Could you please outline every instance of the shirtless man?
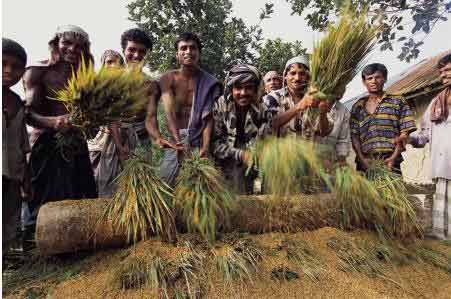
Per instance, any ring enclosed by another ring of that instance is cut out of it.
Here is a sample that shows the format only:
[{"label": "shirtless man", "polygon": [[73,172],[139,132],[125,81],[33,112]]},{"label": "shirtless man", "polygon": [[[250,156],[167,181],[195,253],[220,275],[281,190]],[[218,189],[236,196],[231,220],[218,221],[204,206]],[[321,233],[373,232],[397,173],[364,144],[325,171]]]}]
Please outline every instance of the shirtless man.
[{"label": "shirtless man", "polygon": [[[30,162],[33,192],[32,199],[25,210],[25,225],[34,225],[38,209],[44,202],[64,199],[93,198],[97,197],[97,192],[88,152],[86,140],[76,140],[77,148],[70,159],[62,156],[56,137],[58,132],[64,132],[71,129],[68,117],[68,111],[62,103],[51,99],[55,97],[55,91],[62,89],[71,77],[73,70],[77,69],[83,56],[85,62],[92,61],[88,34],[81,28],[71,25],[59,26],[53,39],[49,42],[50,54],[50,59],[27,68],[23,78],[24,83],[28,122],[34,127],[31,136],[32,150],[30,158]],[[27,212],[32,214],[27,216]]]},{"label": "shirtless man", "polygon": [[[162,94],[162,99],[167,118],[168,128],[173,140],[176,145],[179,153],[182,146],[190,148],[199,148],[201,156],[205,156],[209,153],[210,147],[210,140],[213,127],[212,108],[215,101],[221,94],[221,86],[217,79],[200,68],[199,65],[202,45],[200,39],[194,33],[182,33],[175,42],[176,58],[180,66],[179,69],[169,71],[162,75],[160,82],[160,86]],[[169,184],[173,185],[178,171],[180,155],[173,149],[167,149],[161,167],[161,175]]]}]

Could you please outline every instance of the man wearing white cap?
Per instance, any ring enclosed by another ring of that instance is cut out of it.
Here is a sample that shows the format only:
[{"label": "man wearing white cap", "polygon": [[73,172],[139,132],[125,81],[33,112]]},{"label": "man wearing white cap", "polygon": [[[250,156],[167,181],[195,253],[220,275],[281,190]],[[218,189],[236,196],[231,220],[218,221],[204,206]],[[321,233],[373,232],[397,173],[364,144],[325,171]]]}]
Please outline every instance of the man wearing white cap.
[{"label": "man wearing white cap", "polygon": [[[272,127],[275,133],[279,136],[285,136],[288,134],[293,134],[311,138],[316,142],[326,145],[328,161],[333,162],[339,162],[343,164],[350,151],[350,136],[349,121],[350,115],[342,103],[337,101],[330,109],[326,103],[320,103],[311,96],[306,91],[310,77],[308,57],[302,56],[291,58],[287,63],[283,74],[284,86],[281,90],[271,92],[263,98],[263,104],[268,119],[272,119]],[[314,132],[309,132],[310,128],[305,123],[304,112],[309,107],[314,107],[319,106],[320,114],[319,119],[315,125]]]},{"label": "man wearing white cap", "polygon": [[282,79],[280,75],[279,75],[277,71],[269,71],[264,75],[263,79],[265,87],[265,93],[270,93],[271,91],[275,91],[281,89],[282,87]]},{"label": "man wearing white cap", "polygon": [[23,78],[27,110],[28,123],[34,127],[31,136],[32,150],[30,158],[30,163],[33,192],[32,199],[28,204],[28,209],[24,207],[25,220],[24,224],[33,227],[39,207],[46,202],[67,199],[92,198],[97,197],[97,192],[88,152],[86,141],[81,139],[75,141],[70,145],[71,154],[63,157],[57,137],[59,132],[65,132],[71,128],[66,107],[61,103],[52,99],[57,91],[65,87],[67,81],[71,78],[73,71],[77,69],[83,57],[86,63],[93,60],[90,50],[90,43],[88,34],[81,28],[73,25],[59,26],[54,36],[49,42],[50,58],[28,67]]},{"label": "man wearing white cap", "polygon": [[[283,76],[283,85],[282,89],[271,92],[263,98],[263,108],[267,118],[271,123],[273,132],[279,136],[285,136],[288,134],[294,134],[312,139],[316,136],[327,136],[332,129],[333,125],[332,121],[326,116],[329,108],[326,102],[319,103],[314,97],[306,92],[310,76],[307,56],[298,56],[289,60],[286,64]],[[310,107],[319,107],[320,113],[319,117],[312,131],[306,126],[305,111]]]}]

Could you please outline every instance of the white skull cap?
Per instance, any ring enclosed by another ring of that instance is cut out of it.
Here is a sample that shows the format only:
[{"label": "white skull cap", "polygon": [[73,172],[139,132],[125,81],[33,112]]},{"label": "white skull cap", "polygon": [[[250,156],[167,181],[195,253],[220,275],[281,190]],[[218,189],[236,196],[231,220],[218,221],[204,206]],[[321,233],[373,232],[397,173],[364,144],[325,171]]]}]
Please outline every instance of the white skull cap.
[{"label": "white skull cap", "polygon": [[73,33],[77,34],[81,36],[88,42],[89,42],[89,37],[88,33],[83,30],[82,28],[75,25],[61,25],[63,26],[58,26],[57,29],[56,34],[59,35],[66,33]]}]

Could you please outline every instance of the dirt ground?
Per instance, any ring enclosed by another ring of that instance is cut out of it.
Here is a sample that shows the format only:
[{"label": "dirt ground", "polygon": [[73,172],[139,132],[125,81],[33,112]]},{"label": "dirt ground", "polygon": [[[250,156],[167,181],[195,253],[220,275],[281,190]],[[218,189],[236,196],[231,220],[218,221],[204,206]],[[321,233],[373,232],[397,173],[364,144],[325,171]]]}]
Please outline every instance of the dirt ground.
[{"label": "dirt ground", "polygon": [[[293,234],[281,233],[272,233],[257,235],[225,235],[212,248],[193,235],[181,235],[177,244],[169,244],[154,240],[140,242],[134,247],[124,249],[103,251],[94,253],[53,258],[40,264],[30,264],[28,269],[20,269],[15,273],[3,274],[3,298],[153,298],[157,297],[184,298],[192,297],[227,298],[441,298],[450,298],[451,290],[451,247],[449,243],[437,241],[417,241],[424,247],[431,248],[441,256],[442,265],[423,259],[410,258],[401,263],[389,262],[380,258],[375,269],[364,258],[353,264],[354,268],[344,268],[343,254],[351,253],[358,248],[373,248],[380,243],[374,234],[367,232],[344,232],[334,228],[327,227],[318,230]],[[160,261],[162,266],[156,272],[161,284],[158,289],[153,282],[143,283],[126,288],[118,282],[118,269],[122,266],[137,260],[151,262]],[[230,252],[239,255],[253,247],[258,258],[247,264],[253,266],[245,268],[234,277],[227,279],[222,268],[218,266],[218,256],[226,255]],[[190,284],[186,284],[184,278],[173,274],[175,268],[181,269],[181,257],[185,257],[190,252],[195,252],[204,257],[201,266],[192,268],[192,277]],[[312,250],[315,261],[314,265],[294,262],[290,257],[289,248],[297,250],[297,246],[306,246]],[[13,286],[11,282],[15,275],[34,271],[47,274],[48,278],[29,278],[24,274]],[[352,247],[340,252],[330,244],[347,244]],[[53,274],[48,270],[52,263],[59,265]],[[308,272],[312,270],[316,278],[312,279]],[[421,246],[415,243],[408,246]]]}]

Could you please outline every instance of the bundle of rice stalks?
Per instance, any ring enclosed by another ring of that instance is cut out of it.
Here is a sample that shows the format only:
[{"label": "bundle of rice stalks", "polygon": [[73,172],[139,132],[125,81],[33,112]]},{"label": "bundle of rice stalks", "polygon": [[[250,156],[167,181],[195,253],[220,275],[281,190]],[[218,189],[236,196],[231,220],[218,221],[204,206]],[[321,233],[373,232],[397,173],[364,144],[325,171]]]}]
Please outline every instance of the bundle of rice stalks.
[{"label": "bundle of rice stalks", "polygon": [[342,10],[337,24],[329,25],[326,31],[326,35],[317,43],[315,43],[311,57],[310,70],[311,79],[309,89],[314,92],[317,98],[334,102],[341,98],[345,90],[346,86],[355,76],[360,70],[366,58],[373,48],[376,42],[377,27],[369,25],[365,12],[357,12],[350,0]]},{"label": "bundle of rice stalks", "polygon": [[110,277],[110,283],[117,288],[126,289],[138,289],[144,287],[149,287],[163,294],[168,299],[168,293],[167,276],[166,272],[167,264],[162,258],[156,255],[150,260],[134,257],[130,257],[121,262],[119,266],[116,266]]},{"label": "bundle of rice stalks", "polygon": [[339,259],[338,269],[345,272],[358,272],[364,274],[369,277],[377,277],[392,281],[386,274],[386,270],[383,262],[376,257],[373,253],[366,249],[358,246],[350,241],[335,238],[331,238],[327,243],[328,246],[336,252]]},{"label": "bundle of rice stalks", "polygon": [[426,245],[423,245],[416,248],[415,253],[419,258],[419,259],[425,263],[429,264],[446,272],[451,274],[451,255],[440,252]]},{"label": "bundle of rice stalks", "polygon": [[390,238],[395,236],[403,238],[415,237],[422,234],[413,204],[409,199],[401,178],[384,167],[378,170],[380,175],[372,176],[370,180],[364,177],[356,171],[348,167],[336,169],[333,191],[336,197],[337,203],[342,214],[341,221],[341,225],[343,229],[362,228],[366,228],[376,230],[381,238]]},{"label": "bundle of rice stalks", "polygon": [[265,180],[266,186],[269,192],[278,195],[284,195],[302,192],[314,192],[319,190],[328,182],[328,178],[319,156],[319,146],[311,142],[293,137],[288,137],[284,138],[268,138],[257,143],[254,153],[258,162],[256,162]]},{"label": "bundle of rice stalks", "polygon": [[378,216],[380,220],[385,219],[385,223],[380,221],[375,223],[376,229],[380,232],[388,233],[389,236],[397,235],[395,236],[405,237],[422,235],[422,231],[416,213],[414,203],[409,198],[407,189],[403,181],[402,176],[392,171],[388,170],[382,161],[373,161],[370,166],[367,172],[368,177],[378,192],[380,200],[384,208]]},{"label": "bundle of rice stalks", "polygon": [[189,232],[198,232],[209,242],[216,240],[216,233],[220,228],[228,225],[229,217],[234,197],[226,187],[223,176],[219,170],[214,167],[213,162],[208,159],[201,158],[198,152],[192,152],[189,157],[184,159],[176,185],[175,192],[176,208],[181,212],[182,220],[185,222]]},{"label": "bundle of rice stalks", "polygon": [[105,211],[104,216],[111,220],[113,225],[117,231],[124,231],[127,235],[127,241],[135,243],[139,240],[144,240],[148,238],[150,234],[159,235],[168,240],[172,241],[175,235],[175,223],[173,211],[173,190],[157,176],[152,166],[142,158],[136,157],[127,160],[124,168],[117,179],[117,189],[112,199],[108,204]]},{"label": "bundle of rice stalks", "polygon": [[[206,255],[203,250],[195,249],[189,242],[185,242],[184,246],[188,250],[182,254],[181,257],[171,263],[171,267],[175,269],[169,274],[169,282],[176,287],[174,287],[175,296],[176,298],[178,293],[183,298],[197,298],[201,288],[200,282],[203,282],[207,280],[205,269]],[[181,287],[177,287],[177,281],[181,282]]]},{"label": "bundle of rice stalks", "polygon": [[248,280],[252,281],[252,274],[256,273],[258,268],[258,262],[262,259],[263,253],[252,241],[244,239],[232,245],[226,245],[220,248],[216,248],[212,250],[215,265],[218,272],[221,273],[223,278],[226,283],[230,283],[237,280],[241,281]]},{"label": "bundle of rice stalks", "polygon": [[126,118],[132,117],[144,109],[147,102],[145,79],[144,75],[136,69],[102,68],[96,73],[91,62],[88,66],[83,60],[81,65],[69,81],[66,88],[56,93],[56,99],[64,104],[69,112],[70,116],[70,123],[81,131],[86,139],[90,139],[94,138],[99,127],[106,124]]},{"label": "bundle of rice stalks", "polygon": [[325,271],[325,267],[324,263],[314,251],[306,242],[302,240],[296,241],[285,241],[282,246],[286,247],[287,256],[288,260],[293,262],[299,266],[304,274],[313,281],[315,282],[319,281],[321,274]]}]

